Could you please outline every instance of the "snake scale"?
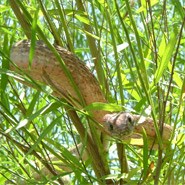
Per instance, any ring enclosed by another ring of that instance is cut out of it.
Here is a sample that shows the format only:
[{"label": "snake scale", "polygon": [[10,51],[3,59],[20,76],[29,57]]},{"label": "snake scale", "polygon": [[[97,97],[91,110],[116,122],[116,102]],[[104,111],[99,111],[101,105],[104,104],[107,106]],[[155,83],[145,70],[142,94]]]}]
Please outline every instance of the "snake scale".
[{"label": "snake scale", "polygon": [[[94,102],[99,102],[106,103],[106,100],[102,92],[97,80],[90,70],[86,67],[84,63],[72,53],[62,47],[56,46],[55,47],[56,50],[65,64],[65,67],[61,67],[61,64],[58,60],[55,54],[41,41],[37,41],[35,47],[35,51],[31,67],[29,65],[29,61],[30,41],[24,40],[19,42],[14,45],[11,51],[11,59],[17,66],[34,80],[45,84],[50,85],[54,92],[54,95],[58,97],[67,97],[72,105],[74,104],[77,106],[82,107],[85,105],[89,105]],[[103,131],[109,135],[114,136],[120,139],[123,139],[128,136],[131,138],[137,137],[141,137],[142,131],[144,127],[148,136],[155,138],[155,132],[153,120],[150,118],[146,118],[138,124],[134,125],[139,119],[139,115],[134,115],[130,113],[114,113],[112,114],[102,110],[98,110],[96,111],[92,111],[92,115],[95,121],[100,122],[103,126]],[[170,139],[172,131],[172,127],[164,123],[163,130],[163,140],[167,141]],[[18,72],[17,67],[11,64],[10,69],[17,72]],[[76,83],[77,91],[73,86],[72,82]],[[85,104],[81,104],[81,96]],[[77,93],[79,90],[79,94]]]}]

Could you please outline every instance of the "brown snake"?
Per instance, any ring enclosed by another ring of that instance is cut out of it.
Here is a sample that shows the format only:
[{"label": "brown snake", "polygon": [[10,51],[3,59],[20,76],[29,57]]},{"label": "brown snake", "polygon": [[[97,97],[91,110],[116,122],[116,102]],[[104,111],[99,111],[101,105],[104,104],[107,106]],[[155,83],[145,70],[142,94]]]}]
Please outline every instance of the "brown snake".
[{"label": "brown snake", "polygon": [[[76,85],[78,90],[85,104],[88,105],[94,102],[99,102],[106,103],[106,100],[96,79],[89,69],[85,66],[83,62],[70,52],[62,48],[57,46],[55,47],[60,56],[65,64],[66,68],[61,66],[61,64],[53,53],[43,42],[39,41],[36,44],[35,51],[32,63],[30,69],[29,64],[29,59],[30,41],[25,41],[21,41],[14,45],[11,52],[11,60],[22,70],[32,78],[32,79],[51,86],[54,92],[54,96],[68,98],[70,103],[78,107],[82,107],[85,106],[79,102],[82,102],[79,95],[72,84],[73,81]],[[125,139],[128,135],[130,139],[131,138],[135,138],[142,137],[143,128],[145,129],[148,136],[155,139],[155,132],[153,120],[149,118],[146,118],[138,124],[134,125],[139,119],[139,115],[133,115],[129,113],[120,113],[108,114],[108,112],[101,110],[96,110],[98,111],[93,111],[92,115],[95,121],[100,122],[103,126],[103,130],[108,134],[116,137],[120,139]],[[163,140],[167,141],[171,138],[172,127],[164,123],[163,130]],[[13,65],[11,65],[10,69],[17,72],[17,68]],[[68,79],[72,76],[72,81]]]}]

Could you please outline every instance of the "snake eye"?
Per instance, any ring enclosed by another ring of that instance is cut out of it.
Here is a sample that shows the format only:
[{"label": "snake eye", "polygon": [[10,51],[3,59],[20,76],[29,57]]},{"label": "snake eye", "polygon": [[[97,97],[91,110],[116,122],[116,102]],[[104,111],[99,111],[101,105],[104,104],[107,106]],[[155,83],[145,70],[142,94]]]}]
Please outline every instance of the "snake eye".
[{"label": "snake eye", "polygon": [[132,119],[129,115],[128,117],[128,121],[131,123],[132,123]]},{"label": "snake eye", "polygon": [[111,123],[109,126],[110,131],[113,131],[113,125]]},{"label": "snake eye", "polygon": [[134,121],[132,117],[128,116],[127,119],[130,124],[134,125]]}]

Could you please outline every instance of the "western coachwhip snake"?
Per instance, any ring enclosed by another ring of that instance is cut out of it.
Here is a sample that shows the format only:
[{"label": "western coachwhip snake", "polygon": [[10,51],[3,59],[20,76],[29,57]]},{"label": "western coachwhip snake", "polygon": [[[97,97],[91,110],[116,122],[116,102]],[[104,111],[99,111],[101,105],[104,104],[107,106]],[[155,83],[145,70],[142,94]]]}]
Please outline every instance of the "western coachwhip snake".
[{"label": "western coachwhip snake", "polygon": [[[11,60],[22,70],[27,74],[34,80],[50,85],[54,92],[54,95],[58,97],[63,97],[67,98],[70,103],[78,107],[82,107],[85,105],[89,105],[94,102],[99,102],[106,103],[106,100],[96,79],[89,69],[85,66],[83,62],[70,52],[60,47],[56,46],[56,50],[62,59],[65,65],[61,64],[53,53],[43,42],[39,41],[36,42],[35,51],[31,67],[29,65],[29,61],[30,41],[21,41],[14,45],[11,52]],[[103,131],[110,135],[124,140],[127,136],[130,138],[135,138],[142,137],[143,128],[144,128],[148,137],[155,138],[156,134],[155,132],[153,120],[150,118],[146,118],[138,124],[134,125],[134,122],[138,121],[140,116],[127,113],[118,113],[109,114],[108,112],[101,110],[97,110],[92,113],[94,120],[102,124],[103,126]],[[163,141],[167,141],[170,139],[172,131],[172,127],[164,123],[163,130]],[[13,65],[11,65],[10,69],[16,71],[18,69]],[[75,90],[73,84],[77,85]]]}]

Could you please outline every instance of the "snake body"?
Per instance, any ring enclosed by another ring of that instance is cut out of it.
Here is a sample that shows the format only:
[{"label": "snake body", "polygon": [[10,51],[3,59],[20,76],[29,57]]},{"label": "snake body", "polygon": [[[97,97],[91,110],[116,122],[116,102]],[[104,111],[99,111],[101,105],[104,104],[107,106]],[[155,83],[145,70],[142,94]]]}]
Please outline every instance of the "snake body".
[{"label": "snake body", "polygon": [[[55,54],[41,41],[37,41],[35,47],[35,51],[33,59],[31,66],[29,66],[29,61],[30,41],[25,40],[19,42],[13,46],[11,53],[11,60],[23,71],[27,74],[34,80],[44,83],[51,86],[54,91],[54,95],[60,97],[65,97],[69,98],[70,103],[79,106],[83,107],[82,102],[78,93],[77,92],[78,89],[84,101],[85,105],[88,105],[94,102],[99,102],[106,103],[106,100],[102,92],[97,80],[90,70],[86,67],[84,63],[72,53],[63,48],[56,46],[55,48],[62,60],[65,64],[66,68],[62,67]],[[114,136],[118,136],[119,138],[123,138],[128,135],[132,138],[132,132],[141,134],[143,131],[143,127],[145,128],[147,135],[151,137],[155,137],[155,132],[154,125],[152,119],[146,119],[141,123],[135,126],[134,122],[138,121],[140,119],[136,114],[135,116],[129,113],[109,114],[105,111],[101,110],[97,110],[92,113],[94,119],[103,125],[104,131],[110,135]],[[163,140],[169,140],[171,135],[172,129],[169,125],[164,124],[163,135]],[[13,65],[11,65],[10,69],[17,72],[17,68]],[[73,82],[77,85],[77,91],[72,84]],[[68,77],[67,72],[70,72]],[[72,81],[70,79],[71,76]]]},{"label": "snake body", "polygon": [[[56,57],[50,49],[41,41],[37,41],[35,48],[35,51],[31,67],[29,65],[29,61],[30,41],[26,40],[23,40],[14,45],[11,52],[11,58],[14,63],[34,80],[52,86],[55,96],[63,98],[64,97],[68,97],[73,103],[79,107],[82,107],[80,99],[69,78],[64,71]],[[84,100],[86,105],[88,105],[94,102],[106,102],[99,85],[96,79],[89,69],[85,66],[83,62],[72,53],[61,47],[56,46],[56,49],[66,66],[70,73],[72,78],[73,78],[74,82],[77,86],[80,93]],[[103,111],[93,112],[93,116],[96,121],[101,122],[103,117],[106,113]],[[11,69],[17,71],[15,67],[11,64]]]}]

